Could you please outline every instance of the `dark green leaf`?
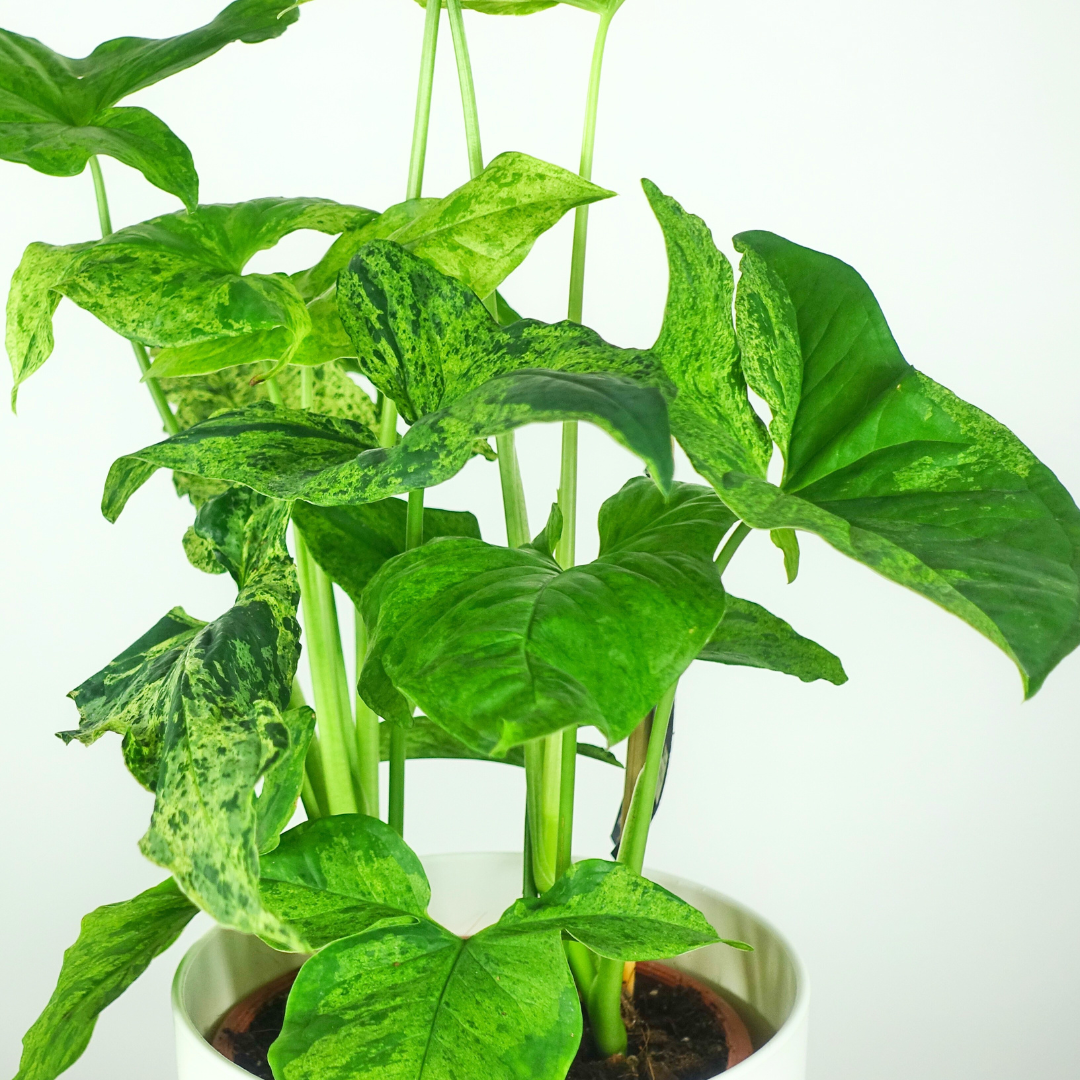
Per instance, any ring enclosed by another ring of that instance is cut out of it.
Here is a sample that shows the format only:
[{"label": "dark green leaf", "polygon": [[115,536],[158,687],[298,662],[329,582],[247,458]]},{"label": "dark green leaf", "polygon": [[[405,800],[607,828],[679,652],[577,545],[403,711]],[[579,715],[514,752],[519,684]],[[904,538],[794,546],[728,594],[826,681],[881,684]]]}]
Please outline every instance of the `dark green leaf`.
[{"label": "dark green leaf", "polygon": [[[299,526],[314,558],[333,580],[359,605],[366,584],[385,561],[406,550],[407,502],[392,498],[362,505],[322,507],[302,502],[293,505],[293,519]],[[424,507],[424,543],[438,536],[466,536],[480,539],[479,525],[474,515],[468,512],[448,511]]]},{"label": "dark green leaf", "polygon": [[78,939],[65,953],[57,985],[44,1011],[23,1038],[23,1051],[16,1080],[53,1080],[79,1058],[90,1040],[98,1015],[139,977],[153,959],[173,943],[198,909],[178,890],[172,878],[130,900],[100,907],[83,918]]},{"label": "dark green leaf", "polygon": [[[548,892],[537,898],[518,899],[501,917],[491,933],[528,934],[546,931],[568,932],[600,955],[630,961],[668,958],[721,940],[701,912],[660,886],[644,878],[623,864],[595,859],[573,864]],[[745,945],[729,941],[725,943],[746,949]]]},{"label": "dark green leaf", "polygon": [[[156,798],[150,828],[139,845],[146,856],[171,871],[187,895],[223,924],[288,940],[288,932],[261,905],[258,892],[258,815],[254,790],[259,779],[278,766],[271,785],[290,783],[301,741],[311,734],[307,715],[281,716],[288,703],[299,651],[296,574],[283,540],[289,517],[289,504],[255,499],[242,545],[225,544],[241,587],[234,607],[209,625],[199,626],[176,610],[104,670],[73,693],[83,715],[80,730],[67,735],[91,743],[106,729],[125,732],[125,757],[136,776],[154,790]],[[276,795],[264,807],[264,832],[282,810]]]},{"label": "dark green leaf", "polygon": [[391,827],[375,818],[350,813],[303,823],[283,834],[277,849],[262,857],[260,887],[265,907],[294,929],[310,952],[342,937],[360,932],[385,919],[423,916],[430,900],[430,888],[419,860]]},{"label": "dark green leaf", "polygon": [[[406,745],[407,757],[411,759],[462,759],[487,761],[525,767],[524,750],[519,747],[511,748],[505,757],[497,757],[475,750],[459,740],[424,716],[416,716],[411,719],[407,729]],[[602,747],[578,741],[577,754],[621,768],[622,764],[614,754]],[[391,722],[385,721],[379,724],[380,746],[380,760],[389,761]]]},{"label": "dark green leaf", "polygon": [[770,532],[771,542],[782,551],[787,582],[791,585],[796,579],[798,574],[800,561],[800,548],[797,533],[792,529],[777,529]]},{"label": "dark green leaf", "polygon": [[1054,666],[1080,642],[1080,511],[1056,478],[1002,425],[911,368],[904,359],[866,282],[846,263],[758,231],[736,237],[736,246],[745,253],[740,288],[740,342],[755,386],[774,410],[774,429],[787,458],[781,489],[733,470],[715,482],[722,497],[749,526],[772,529],[797,528],[818,533],[838,549],[929,598],[970,623],[1017,661],[1028,697],[1037,690]]},{"label": "dark green leaf", "polygon": [[[676,483],[665,512],[652,530],[640,519],[639,508],[650,482],[639,478],[605,504],[602,549],[597,561],[562,572],[549,558],[529,548],[509,550],[466,539],[442,539],[389,561],[372,581],[364,595],[363,616],[375,634],[361,678],[361,693],[378,715],[405,722],[412,713],[403,693],[456,738],[483,752],[501,754],[513,746],[572,724],[598,726],[613,744],[626,736],[702,649],[723,613],[724,593],[711,555],[732,519],[726,508],[704,488]],[[638,514],[637,524],[621,531],[615,523]]]},{"label": "dark green leaf", "polygon": [[283,1031],[268,1053],[272,1069],[281,1080],[385,1080],[390,1077],[414,1080],[523,1080],[563,1080],[581,1038],[580,1006],[558,934],[498,935],[486,929],[464,941],[428,920],[404,926],[379,927],[330,944],[304,965],[289,996]]},{"label": "dark green leaf", "polygon": [[305,705],[283,712],[280,720],[285,732],[269,732],[272,736],[276,735],[280,752],[270,763],[263,778],[263,787],[256,800],[256,844],[260,854],[273,850],[278,844],[279,837],[294,815],[303,784],[306,754],[315,726],[315,713]]},{"label": "dark green leaf", "polygon": [[848,678],[838,657],[816,643],[798,634],[788,623],[756,604],[733,596],[729,592],[723,618],[698,658],[704,660],[740,666],[747,666],[782,672],[797,677],[806,683],[822,679],[841,686]]},{"label": "dark green leaf", "polygon": [[278,0],[237,0],[204,27],[169,39],[116,38],[101,44],[85,59],[71,59],[55,52],[37,40],[0,30],[0,156],[51,175],[68,176],[82,172],[90,155],[103,153],[141,170],[152,184],[179,196],[190,209],[197,203],[198,181],[187,147],[158,119],[142,108],[112,108],[120,99],[197,63],[235,40],[255,42],[278,36],[300,16],[296,5]]},{"label": "dark green leaf", "polygon": [[276,498],[302,500],[327,506],[372,502],[419,487],[433,487],[456,474],[475,452],[477,439],[506,433],[528,423],[584,419],[600,427],[648,463],[658,484],[668,486],[673,470],[665,404],[659,392],[616,377],[522,370],[494,378],[440,411],[423,417],[393,449],[378,448],[374,433],[362,424],[259,402],[238,412],[222,414],[112,464],[101,508],[108,520],[115,520],[130,497],[160,466],[186,473],[243,484]]},{"label": "dark green leaf", "polygon": [[614,193],[588,182],[575,173],[521,153],[506,152],[493,159],[482,172],[392,234],[391,239],[469,287],[480,297],[486,297],[525,259],[537,238],[573,208],[612,197]]}]

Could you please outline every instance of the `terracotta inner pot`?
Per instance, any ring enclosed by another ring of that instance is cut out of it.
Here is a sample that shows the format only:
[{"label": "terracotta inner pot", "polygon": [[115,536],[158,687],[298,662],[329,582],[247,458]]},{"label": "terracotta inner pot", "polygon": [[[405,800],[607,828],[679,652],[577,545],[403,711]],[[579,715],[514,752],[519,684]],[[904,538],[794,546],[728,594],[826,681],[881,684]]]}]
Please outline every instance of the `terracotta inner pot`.
[{"label": "terracotta inner pot", "polygon": [[[745,1023],[733,1006],[706,984],[682,972],[657,962],[638,962],[637,971],[662,985],[684,987],[694,991],[717,1018],[723,1030],[728,1049],[728,1069],[748,1058],[753,1051],[751,1037]],[[235,1061],[235,1050],[231,1036],[247,1032],[263,1007],[278,994],[290,988],[299,973],[295,969],[266,984],[235,1005],[223,1017],[210,1041],[215,1050],[231,1061]]]}]

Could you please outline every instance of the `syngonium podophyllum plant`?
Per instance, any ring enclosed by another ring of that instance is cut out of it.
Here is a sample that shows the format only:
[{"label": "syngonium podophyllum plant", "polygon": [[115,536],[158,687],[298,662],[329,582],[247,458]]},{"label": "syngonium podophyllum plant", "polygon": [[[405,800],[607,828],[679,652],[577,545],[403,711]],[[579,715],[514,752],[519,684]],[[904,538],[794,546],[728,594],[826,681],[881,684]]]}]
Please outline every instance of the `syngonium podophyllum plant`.
[{"label": "syngonium podophyllum plant", "polygon": [[[17,389],[53,351],[52,313],[66,296],[130,341],[168,438],[115,461],[101,503],[108,520],[161,468],[197,509],[183,545],[196,568],[236,579],[236,603],[209,624],[175,608],[72,693],[80,725],[60,737],[88,744],[115,731],[130,771],[156,798],[142,852],[171,875],[153,890],[88,914],[45,1011],[27,1034],[18,1080],[52,1080],[83,1052],[97,1016],[201,910],[280,949],[307,953],[270,1058],[278,1080],[359,1080],[370,1077],[564,1077],[589,1015],[597,1054],[618,1054],[627,1044],[620,1009],[625,962],[670,956],[719,941],[702,914],[640,874],[666,759],[676,684],[695,658],[844,683],[840,660],[753,602],[726,594],[721,575],[751,529],[769,530],[794,580],[800,529],[953,612],[998,645],[1017,665],[1029,696],[1080,639],[1080,511],[1054,476],[1011,432],[906,363],[866,282],[847,264],[765,231],[737,235],[739,283],[704,222],[646,180],[644,190],[666,242],[671,280],[662,331],[650,348],[616,348],[581,323],[588,206],[613,194],[590,181],[605,35],[621,0],[569,0],[599,16],[579,173],[513,152],[483,163],[462,10],[522,16],[556,5],[550,0],[446,0],[464,106],[472,178],[442,199],[421,197],[439,6],[427,6],[407,197],[382,213],[321,198],[261,198],[233,205],[201,205],[190,152],[157,116],[120,100],[237,42],[277,38],[299,18],[286,0],[236,0],[206,27],[166,40],[116,39],[73,61],[20,34],[0,32],[0,156],[54,175],[93,174],[103,237],[63,246],[31,244],[11,283],[6,340]],[[527,783],[523,896],[492,926],[464,941],[429,918],[425,872],[402,838],[407,758],[456,756],[524,766]],[[616,860],[571,861],[576,755],[619,763],[609,750],[578,742],[578,727],[596,727],[610,746],[628,741]],[[576,214],[568,321],[550,324],[519,317],[496,291],[541,234],[572,209]],[[594,423],[640,459],[643,469],[602,505],[598,558],[576,565],[577,424]],[[561,483],[546,526],[530,536],[513,431],[534,422],[563,423]],[[425,508],[425,495],[479,454],[498,462],[508,543],[485,541],[471,512]],[[98,156],[113,156],[183,202],[184,209],[113,232]],[[301,228],[334,237],[317,265],[293,275],[245,273],[249,259]],[[355,605],[357,687],[347,680],[333,584]],[[301,607],[315,711],[304,702],[296,682]],[[705,483],[674,481],[673,437]],[[389,760],[389,821],[379,821],[379,761]],[[750,403],[748,387],[769,407],[768,425]],[[778,449],[783,479],[766,478]],[[289,829],[299,798],[308,820]]]}]

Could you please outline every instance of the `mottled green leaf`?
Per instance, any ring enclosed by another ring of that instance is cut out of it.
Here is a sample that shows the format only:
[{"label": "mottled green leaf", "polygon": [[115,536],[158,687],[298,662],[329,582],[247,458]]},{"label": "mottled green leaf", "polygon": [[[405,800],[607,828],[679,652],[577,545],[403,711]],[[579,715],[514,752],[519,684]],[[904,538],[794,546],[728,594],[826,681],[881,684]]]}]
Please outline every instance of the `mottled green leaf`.
[{"label": "mottled green leaf", "polygon": [[16,1080],[53,1080],[80,1057],[90,1040],[98,1015],[139,977],[151,961],[175,941],[198,909],[178,890],[172,878],[130,900],[100,907],[83,918],[78,939],[65,953],[57,985],[44,1011],[23,1037],[23,1051]]},{"label": "mottled green leaf", "polygon": [[[139,847],[148,858],[171,871],[187,895],[222,923],[247,931],[288,936],[275,918],[262,909],[258,893],[258,814],[255,792],[257,782],[277,766],[270,786],[291,782],[300,745],[311,733],[307,714],[281,715],[288,703],[299,652],[299,627],[295,618],[298,595],[295,572],[284,542],[290,506],[247,496],[252,509],[241,545],[228,538],[225,560],[242,585],[234,605],[221,617],[202,627],[176,610],[108,667],[73,693],[83,715],[80,730],[68,736],[91,742],[107,729],[125,732],[125,757],[136,776],[156,792],[151,824]],[[276,796],[263,807],[263,831],[271,830],[281,802]]]},{"label": "mottled green leaf", "polygon": [[[1053,474],[1002,425],[918,372],[905,361],[868,286],[853,269],[838,260],[763,232],[737,236],[736,247],[745,252],[750,270],[740,279],[740,311],[750,313],[743,349],[763,395],[773,394],[780,433],[789,428],[784,476],[780,489],[734,470],[714,480],[722,497],[748,525],[769,529],[798,528],[818,533],[841,551],[931,599],[975,627],[1016,661],[1030,697],[1057,663],[1080,642],[1080,511]],[[798,343],[801,379],[792,374],[792,342]],[[793,413],[790,397],[800,394]]]},{"label": "mottled green leaf", "polygon": [[469,287],[480,297],[486,297],[525,259],[537,238],[573,208],[612,197],[614,193],[593,184],[565,169],[518,152],[506,152],[493,159],[481,173],[429,208],[391,235],[391,239]]},{"label": "mottled green leaf", "polygon": [[658,484],[667,486],[674,470],[664,402],[659,392],[616,377],[540,371],[518,371],[490,380],[444,409],[422,418],[393,449],[379,448],[372,430],[359,423],[263,403],[213,417],[167,440],[115,461],[107,478],[101,511],[114,521],[129,498],[160,467],[246,485],[279,499],[299,499],[327,506],[373,502],[419,487],[433,487],[456,474],[475,452],[477,439],[503,434],[529,423],[574,420],[593,422],[646,462]]},{"label": "mottled green leaf", "polygon": [[303,823],[285,833],[275,851],[261,857],[261,889],[264,905],[297,933],[309,952],[338,939],[363,931],[382,920],[411,916],[407,922],[425,914],[431,891],[419,860],[391,827],[375,818],[350,813]]},{"label": "mottled green leaf", "polygon": [[62,56],[35,39],[0,30],[0,156],[51,175],[70,176],[82,172],[90,155],[104,153],[142,171],[150,183],[178,196],[191,209],[197,203],[198,181],[188,148],[156,117],[142,108],[112,108],[120,99],[201,61],[234,40],[257,42],[278,36],[300,16],[296,4],[278,0],[236,0],[207,25],[176,37],[156,40],[127,37],[107,41],[82,60]]},{"label": "mottled green leaf", "polygon": [[[542,897],[518,899],[502,916],[491,932],[508,935],[549,931],[569,933],[600,955],[629,961],[664,959],[722,940],[702,913],[667,890],[641,876],[621,863],[592,859],[574,864]],[[745,949],[742,943],[724,942]]]},{"label": "mottled green leaf", "polygon": [[278,737],[279,753],[270,763],[263,778],[263,787],[256,800],[256,846],[261,855],[277,847],[280,834],[288,825],[294,815],[303,784],[306,754],[315,726],[315,713],[308,706],[300,706],[281,713],[281,719],[287,738],[283,740]]},{"label": "mottled green leaf", "polygon": [[756,604],[733,596],[729,592],[722,621],[697,658],[732,665],[761,668],[793,675],[805,682],[823,679],[841,686],[848,678],[838,657],[813,641],[798,634],[788,623]]},{"label": "mottled green leaf", "polygon": [[[724,592],[711,557],[732,516],[706,488],[675,484],[668,511],[655,528],[602,528],[602,547],[597,561],[564,571],[536,550],[498,548],[470,539],[441,539],[388,561],[364,594],[363,615],[374,636],[360,682],[361,693],[378,715],[406,722],[412,711],[402,694],[458,739],[483,752],[501,754],[513,746],[573,724],[598,726],[612,744],[627,736],[700,651],[723,614]],[[648,480],[632,481],[606,504],[601,516],[609,523],[620,519],[619,504],[639,505]]]},{"label": "mottled green leaf", "polygon": [[277,1080],[459,1080],[466,1077],[490,1080],[563,1080],[581,1038],[581,1019],[578,998],[558,933],[498,936],[486,929],[464,941],[426,919],[404,926],[379,927],[329,944],[303,966],[290,994],[282,1034],[270,1048],[269,1059]]},{"label": "mottled green leaf", "polygon": [[[505,756],[496,757],[476,750],[459,740],[424,716],[414,716],[407,727],[406,749],[408,759],[459,759],[487,761],[524,767],[525,761],[524,752],[521,747],[511,748]],[[617,757],[609,751],[596,745],[578,741],[577,754],[620,768],[624,767]],[[380,748],[380,760],[389,761],[392,722],[384,721],[379,724]]]},{"label": "mottled green leaf", "polygon": [[[407,501],[391,498],[363,505],[322,507],[302,502],[293,505],[293,518],[300,528],[314,559],[357,605],[369,580],[388,559],[406,550]],[[439,536],[467,536],[480,539],[479,525],[473,513],[424,507],[424,543]]]},{"label": "mottled green leaf", "polygon": [[155,785],[159,766],[162,726],[153,710],[177,663],[188,646],[207,624],[188,615],[178,606],[103,669],[69,693],[79,710],[80,724],[77,730],[59,732],[58,736],[66,743],[77,740],[89,746],[108,731],[124,736],[123,751],[127,767],[142,785],[152,791]]},{"label": "mottled green leaf", "polygon": [[91,244],[57,246],[33,242],[25,251],[12,279],[6,307],[6,347],[13,374],[11,401],[14,412],[19,385],[47,360],[54,348],[53,316],[62,295],[57,286],[69,267]]}]

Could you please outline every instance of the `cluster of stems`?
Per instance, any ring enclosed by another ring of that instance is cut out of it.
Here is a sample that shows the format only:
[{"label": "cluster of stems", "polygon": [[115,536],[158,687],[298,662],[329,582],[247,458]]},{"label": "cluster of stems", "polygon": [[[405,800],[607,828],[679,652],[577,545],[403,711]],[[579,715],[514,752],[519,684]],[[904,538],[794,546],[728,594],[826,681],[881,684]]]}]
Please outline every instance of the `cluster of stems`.
[{"label": "cluster of stems", "polygon": [[[301,531],[293,525],[293,545],[301,594],[307,656],[318,726],[306,758],[302,797],[308,819],[351,812],[379,816],[380,721],[348,681],[332,580],[312,557]],[[565,729],[525,744],[526,796],[523,892],[533,896],[548,890],[571,863],[578,731],[570,716]],[[676,687],[672,685],[629,740],[619,861],[641,873]],[[567,939],[564,946],[602,1055],[625,1052],[626,1033],[621,1014],[624,963],[599,956],[580,943]],[[442,5],[431,1],[427,4],[406,196],[409,201],[421,197]],[[460,0],[446,0],[463,108],[470,175],[475,178],[484,168],[476,96]],[[564,525],[554,556],[565,570],[575,564],[578,470],[578,423],[566,421],[563,425],[558,503]],[[496,439],[508,547],[519,547],[531,539],[526,504],[513,432]],[[584,180],[592,179],[602,65],[610,21],[623,0],[613,0],[600,16],[591,63],[579,171]],[[390,726],[388,823],[403,835],[408,728],[396,723]],[[567,318],[582,322],[589,208],[576,209]],[[424,541],[424,489],[409,492],[405,547],[417,547]],[[396,403],[379,395],[379,442],[388,448],[398,440]],[[176,435],[179,425],[158,382],[152,377],[144,379],[167,433]],[[99,162],[90,158],[102,236],[113,232]],[[358,677],[366,656],[368,637],[362,614],[355,609],[355,672]],[[749,530],[740,525],[716,559],[721,572]],[[301,368],[301,408],[312,408],[313,370]],[[144,345],[131,341],[142,375],[150,366]],[[270,400],[281,403],[280,387],[272,377],[266,384]],[[494,318],[498,316],[495,294],[482,299]],[[295,684],[290,705],[304,704],[299,684]]]}]

